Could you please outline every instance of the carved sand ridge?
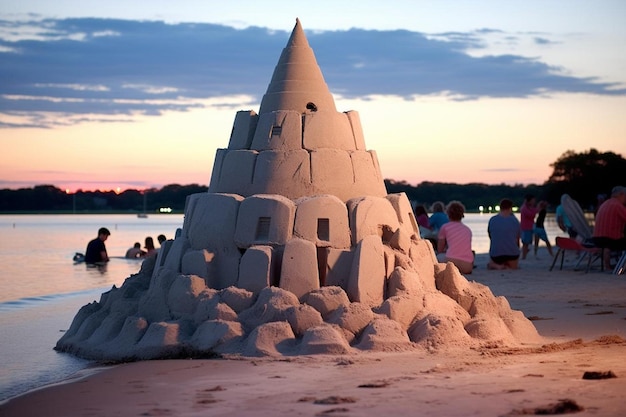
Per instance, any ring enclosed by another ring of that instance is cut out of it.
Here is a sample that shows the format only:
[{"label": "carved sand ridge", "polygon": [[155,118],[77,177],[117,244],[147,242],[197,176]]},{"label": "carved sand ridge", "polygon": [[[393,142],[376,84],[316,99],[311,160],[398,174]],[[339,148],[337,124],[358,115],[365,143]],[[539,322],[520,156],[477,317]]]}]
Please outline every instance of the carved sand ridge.
[{"label": "carved sand ridge", "polygon": [[237,112],[227,149],[218,149],[208,192],[188,196],[184,222],[175,239],[164,243],[156,258],[145,259],[138,274],[129,277],[119,289],[115,287],[77,313],[70,328],[58,342],[55,349],[91,359],[127,360],[219,354],[262,356],[354,353],[367,350],[462,349],[479,346],[506,346],[540,342],[538,332],[522,313],[511,309],[505,297],[495,297],[487,286],[466,280],[452,263],[438,264],[430,242],[420,239],[410,203],[405,194],[387,194],[375,152],[366,150],[358,112],[339,112],[298,20],[279,60],[259,110]]}]

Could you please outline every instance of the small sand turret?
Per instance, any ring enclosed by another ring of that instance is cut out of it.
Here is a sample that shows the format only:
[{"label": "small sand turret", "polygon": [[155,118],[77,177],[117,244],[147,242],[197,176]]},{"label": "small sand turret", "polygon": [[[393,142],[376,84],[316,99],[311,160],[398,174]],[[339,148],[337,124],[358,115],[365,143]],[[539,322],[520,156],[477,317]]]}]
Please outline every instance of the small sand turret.
[{"label": "small sand turret", "polygon": [[144,261],[140,272],[80,311],[56,348],[89,358],[118,360],[231,353],[251,356],[323,353],[354,353],[360,350],[465,348],[485,343],[495,346],[539,341],[535,328],[520,312],[511,310],[505,298],[495,297],[487,287],[466,280],[452,264],[438,264],[431,244],[421,238],[406,194],[387,194],[375,152],[366,149],[358,112],[339,112],[298,20],[263,97],[259,114],[249,110],[237,112],[227,149],[218,149],[208,192],[188,196],[184,223],[175,240],[164,243],[157,258]]}]

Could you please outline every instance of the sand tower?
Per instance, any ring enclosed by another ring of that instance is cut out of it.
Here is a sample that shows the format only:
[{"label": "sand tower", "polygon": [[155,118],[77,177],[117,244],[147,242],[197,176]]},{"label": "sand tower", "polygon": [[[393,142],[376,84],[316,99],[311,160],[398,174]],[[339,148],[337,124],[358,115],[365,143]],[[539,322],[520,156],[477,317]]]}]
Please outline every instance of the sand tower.
[{"label": "sand tower", "polygon": [[155,259],[145,260],[139,273],[128,278],[123,285],[104,294],[101,300],[83,307],[55,348],[85,357],[117,360],[171,356],[199,356],[215,353],[238,353],[250,356],[322,353],[347,353],[363,350],[465,347],[487,342],[492,346],[538,341],[533,325],[518,311],[512,311],[504,297],[494,297],[487,287],[466,280],[452,264],[438,264],[431,244],[421,238],[406,194],[387,194],[375,152],[366,149],[358,112],[339,112],[298,20],[276,66],[259,111],[238,111],[227,148],[218,150],[208,192],[188,196],[183,227],[175,240],[166,242]]},{"label": "sand tower", "polygon": [[281,55],[267,90],[262,100],[258,116],[254,111],[241,111],[237,113],[228,148],[219,150],[216,157],[209,192],[214,193],[232,193],[248,197],[255,194],[279,194],[294,201],[299,198],[320,195],[336,196],[344,203],[351,199],[364,196],[385,197],[386,192],[375,153],[366,149],[358,113],[352,111],[343,113],[337,112],[334,101],[298,21],[287,44]]},{"label": "sand tower", "polygon": [[[299,296],[325,285],[338,285],[348,290],[351,299],[377,305],[382,302],[385,272],[383,241],[394,240],[409,252],[411,237],[417,238],[417,231],[410,205],[404,195],[387,196],[375,152],[366,150],[359,117],[357,112],[337,112],[334,101],[298,20],[276,67],[258,114],[253,111],[241,111],[236,114],[228,149],[218,149],[208,194],[191,196],[186,209],[188,220],[183,231],[196,255],[186,253],[180,272],[197,274],[206,278],[210,287],[223,288],[232,285],[253,291],[272,285],[286,289]],[[370,234],[382,239],[358,247],[359,243]],[[362,268],[369,271],[367,280],[377,283],[359,283]],[[357,255],[367,264],[351,268]],[[375,267],[369,263],[372,258],[378,259]]]}]

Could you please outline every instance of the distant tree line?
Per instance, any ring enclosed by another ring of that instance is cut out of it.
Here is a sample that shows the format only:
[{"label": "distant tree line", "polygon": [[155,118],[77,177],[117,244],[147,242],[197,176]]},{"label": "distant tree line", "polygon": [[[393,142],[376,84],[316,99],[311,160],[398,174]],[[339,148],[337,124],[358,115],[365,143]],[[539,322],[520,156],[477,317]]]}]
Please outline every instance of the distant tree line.
[{"label": "distant tree line", "polygon": [[[404,181],[384,180],[388,193],[405,192],[411,201],[429,206],[436,201],[448,202],[452,200],[459,200],[465,205],[468,211],[478,211],[479,206],[495,207],[502,198],[512,199],[516,204],[521,204],[525,194],[532,194],[539,200],[544,199],[548,201],[553,209],[558,205],[562,194],[566,193],[579,202],[583,208],[591,211],[596,207],[598,194],[609,195],[612,188],[616,185],[626,185],[626,160],[621,155],[610,152],[601,153],[593,148],[586,152],[576,153],[570,150],[564,153],[551,165],[553,172],[546,182],[540,185],[533,184],[527,185],[490,185],[478,183],[462,184],[431,182],[423,182],[413,186]],[[171,208],[173,213],[183,213],[186,199],[189,194],[207,192],[209,187],[196,184],[187,185],[171,184],[159,189],[154,188],[143,191],[130,189],[118,194],[112,191],[80,191],[70,194],[52,185],[43,185],[15,190],[7,189],[0,190],[0,213],[23,212],[69,212],[82,213],[105,212],[121,212],[138,213],[144,211],[144,200],[146,212],[153,213],[164,207]]]},{"label": "distant tree line", "polygon": [[503,197],[509,198],[520,204],[525,194],[532,194],[536,196],[544,195],[542,187],[537,185],[490,185],[479,183],[462,184],[429,182],[422,182],[415,186],[410,185],[403,181],[397,182],[390,180],[384,180],[388,193],[394,193],[405,192],[410,200],[417,204],[424,204],[428,209],[435,201],[440,201],[446,204],[453,200],[461,201],[469,212],[477,212],[480,206],[484,206],[486,212],[489,206],[495,207]]},{"label": "distant tree line", "polygon": [[544,184],[516,185],[489,185],[477,183],[463,184],[425,182],[412,186],[403,181],[384,180],[389,193],[405,192],[411,201],[428,206],[437,201],[448,202],[452,200],[460,200],[468,211],[477,211],[479,206],[495,206],[503,198],[508,198],[521,205],[525,194],[532,194],[539,200],[547,200],[553,209],[560,204],[560,197],[566,193],[579,202],[584,209],[591,211],[595,210],[598,200],[598,195],[610,196],[611,189],[617,185],[626,186],[626,160],[621,155],[610,152],[600,152],[593,148],[588,151],[579,153],[569,150],[564,153],[551,165],[553,172]]},{"label": "distant tree line", "polygon": [[83,213],[106,212],[118,212],[139,213],[144,211],[144,201],[146,213],[155,213],[161,208],[171,208],[173,213],[183,213],[186,199],[189,194],[207,192],[208,187],[195,184],[187,185],[171,184],[159,189],[154,188],[143,191],[132,189],[126,190],[118,194],[113,191],[86,191],[80,190],[70,194],[52,185],[39,185],[32,188],[24,188],[16,190],[4,189],[0,190],[0,212],[8,213],[13,212],[44,212]]}]

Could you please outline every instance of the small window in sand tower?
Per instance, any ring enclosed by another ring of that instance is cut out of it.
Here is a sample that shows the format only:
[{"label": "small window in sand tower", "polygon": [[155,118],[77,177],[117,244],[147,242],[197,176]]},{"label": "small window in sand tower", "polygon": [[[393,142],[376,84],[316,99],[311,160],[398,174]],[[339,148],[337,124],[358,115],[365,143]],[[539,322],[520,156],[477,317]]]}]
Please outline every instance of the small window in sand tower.
[{"label": "small window in sand tower", "polygon": [[280,136],[282,132],[282,126],[272,126],[271,136]]},{"label": "small window in sand tower", "polygon": [[312,111],[312,112],[316,112],[317,111],[317,107],[314,103],[310,102],[306,104],[306,109]]},{"label": "small window in sand tower", "polygon": [[330,240],[329,231],[329,219],[327,218],[318,218],[317,231],[317,235],[318,239],[324,241],[328,241]]},{"label": "small window in sand tower", "polygon": [[255,240],[260,241],[265,241],[269,239],[271,219],[270,217],[259,217],[256,230]]}]

